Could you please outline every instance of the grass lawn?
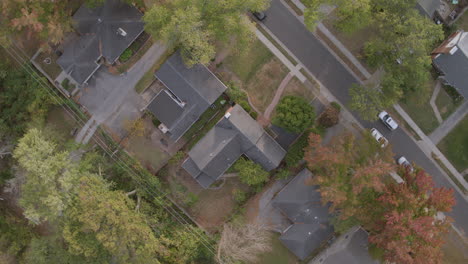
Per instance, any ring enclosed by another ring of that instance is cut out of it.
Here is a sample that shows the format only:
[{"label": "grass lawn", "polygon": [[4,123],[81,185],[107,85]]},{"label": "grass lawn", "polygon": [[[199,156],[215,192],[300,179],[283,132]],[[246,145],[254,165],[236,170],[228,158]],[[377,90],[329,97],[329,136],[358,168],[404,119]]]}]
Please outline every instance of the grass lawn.
[{"label": "grass lawn", "polygon": [[445,156],[449,159],[459,172],[461,172],[468,168],[468,117],[466,117],[441,141],[438,145],[439,149],[443,152]]},{"label": "grass lawn", "polygon": [[444,120],[450,116],[456,109],[461,103],[462,102],[456,103],[454,103],[453,99],[450,97],[444,89],[441,89],[441,90],[438,95],[435,102],[439,111],[441,115]]},{"label": "grass lawn", "polygon": [[61,142],[67,142],[74,141],[74,138],[71,132],[76,128],[80,127],[73,118],[68,115],[63,108],[59,106],[55,106],[49,110],[46,120],[45,125],[45,129],[50,131],[54,134],[53,136]]},{"label": "grass lawn", "polygon": [[377,33],[375,28],[371,26],[366,27],[356,31],[352,33],[346,33],[339,30],[334,26],[335,17],[334,14],[335,10],[327,18],[322,21],[325,26],[362,64],[371,74],[374,71],[366,63],[364,56],[363,49],[366,42],[375,37]]},{"label": "grass lawn", "polygon": [[468,13],[465,12],[462,16],[463,17],[460,17],[456,23],[456,26],[460,29],[462,29],[466,31],[468,30]]},{"label": "grass lawn", "polygon": [[283,79],[287,76],[288,70],[286,66],[285,66],[275,57],[270,60],[265,64],[258,70],[250,81],[244,86],[244,90],[248,93],[250,98],[252,102],[256,107],[259,111],[264,112],[274,97],[275,93]]},{"label": "grass lawn", "polygon": [[291,95],[305,98],[309,102],[313,100],[315,97],[313,93],[310,88],[306,87],[297,77],[293,77],[293,78],[288,84],[284,92],[283,96],[287,96]]},{"label": "grass lawn", "polygon": [[298,263],[298,259],[285,247],[283,245],[279,239],[280,235],[276,233],[272,233],[271,238],[272,236],[271,241],[272,251],[270,252],[265,253],[260,256],[260,260],[257,264],[293,264]]},{"label": "grass lawn", "polygon": [[[417,94],[413,94],[405,97],[400,103],[403,108],[417,124],[422,130],[426,134],[428,134],[437,128],[439,125],[432,108],[429,103],[430,99],[430,95],[422,101],[421,96]],[[430,94],[432,94],[433,88],[435,84],[433,80],[427,83],[427,88],[430,89]]]},{"label": "grass lawn", "polygon": [[223,61],[223,64],[239,77],[244,84],[249,82],[256,73],[260,70],[263,65],[272,59],[274,55],[267,48],[260,40],[256,39],[252,45],[250,50],[241,54],[232,54]]},{"label": "grass lawn", "polygon": [[445,237],[446,243],[442,246],[443,257],[442,262],[445,264],[462,264],[467,262],[466,258],[468,250],[468,244],[463,242],[463,239],[459,237],[459,235],[455,231],[451,230],[450,231],[446,238]]},{"label": "grass lawn", "polygon": [[[130,59],[124,63],[121,64],[116,67],[118,72],[122,73],[126,71],[138,61],[141,59],[141,58],[146,52],[153,44],[154,42],[153,40],[150,36],[143,44],[143,45],[136,50],[132,50],[132,52],[137,52],[136,54],[132,55]],[[133,45],[128,48],[132,48]],[[136,43],[135,41],[134,44]]]}]

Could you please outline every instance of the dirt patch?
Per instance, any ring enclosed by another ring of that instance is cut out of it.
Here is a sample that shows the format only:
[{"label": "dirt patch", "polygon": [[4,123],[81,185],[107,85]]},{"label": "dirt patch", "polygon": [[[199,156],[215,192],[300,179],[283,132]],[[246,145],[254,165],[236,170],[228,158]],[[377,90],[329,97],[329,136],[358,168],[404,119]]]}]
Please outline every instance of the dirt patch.
[{"label": "dirt patch", "polygon": [[305,98],[308,101],[312,101],[315,97],[311,89],[307,87],[296,77],[294,77],[288,84],[284,93],[283,96],[286,96],[291,95]]},{"label": "dirt patch", "polygon": [[230,217],[234,213],[237,206],[233,196],[233,191],[237,189],[247,191],[248,187],[240,182],[237,177],[227,178],[221,188],[216,190],[212,189],[203,189],[184,169],[180,167],[180,163],[182,163],[183,159],[176,165],[169,165],[163,169],[162,175],[168,183],[171,191],[171,195],[176,200],[178,204],[186,208],[189,213],[195,220],[200,225],[209,232],[214,233],[220,230],[222,226]]},{"label": "dirt patch", "polygon": [[259,111],[264,112],[272,100],[278,87],[287,74],[288,70],[278,59],[274,58],[268,62],[261,67],[260,69],[249,82],[248,84],[244,86],[244,90],[247,91],[252,102]]},{"label": "dirt patch", "polygon": [[176,144],[164,145],[161,141],[165,136],[154,125],[150,116],[146,116],[142,119],[144,127],[144,130],[142,134],[135,134],[124,140],[122,143],[127,151],[131,153],[143,166],[152,172],[158,171],[167,161],[170,157],[170,153],[174,153],[183,146],[184,143],[182,139]]}]

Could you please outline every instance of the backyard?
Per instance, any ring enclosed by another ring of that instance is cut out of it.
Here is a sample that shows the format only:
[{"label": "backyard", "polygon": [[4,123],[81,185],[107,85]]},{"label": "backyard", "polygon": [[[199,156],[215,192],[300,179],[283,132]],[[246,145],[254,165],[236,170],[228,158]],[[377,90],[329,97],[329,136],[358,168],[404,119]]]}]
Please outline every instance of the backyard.
[{"label": "backyard", "polygon": [[459,172],[463,172],[464,170],[468,169],[468,115],[438,144],[438,147],[444,154],[452,163],[456,168]]},{"label": "backyard", "polygon": [[61,67],[55,62],[58,58],[57,54],[56,54],[52,51],[41,51],[35,59],[34,61],[43,69],[52,80],[55,80],[62,71]]},{"label": "backyard", "polygon": [[260,256],[260,261],[257,263],[262,264],[293,264],[298,263],[298,259],[285,247],[283,245],[279,239],[280,235],[276,233],[272,233],[271,236],[271,242],[272,250],[269,252],[265,253]]}]

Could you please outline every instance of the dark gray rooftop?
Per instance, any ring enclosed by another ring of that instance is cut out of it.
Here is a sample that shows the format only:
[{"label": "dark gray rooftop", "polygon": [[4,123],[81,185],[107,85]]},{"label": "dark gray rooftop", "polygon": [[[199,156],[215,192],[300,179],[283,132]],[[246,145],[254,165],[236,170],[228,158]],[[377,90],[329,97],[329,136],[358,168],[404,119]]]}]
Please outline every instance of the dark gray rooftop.
[{"label": "dark gray rooftop", "polygon": [[144,24],[142,20],[142,14],[134,7],[118,0],[106,0],[103,5],[90,9],[83,4],[73,16],[74,26],[81,36],[79,43],[74,42],[65,47],[63,55],[58,59],[58,63],[77,83],[82,84],[94,73],[95,69],[89,66],[95,65],[100,58],[104,57],[108,63],[114,63],[122,53],[143,31]]},{"label": "dark gray rooftop", "polygon": [[363,229],[359,228],[358,230],[349,236],[343,244],[335,247],[332,246],[330,250],[322,257],[320,263],[325,264],[340,264],[344,263],[351,264],[378,264],[380,261],[372,259],[368,252],[368,235]]},{"label": "dark gray rooftop", "polygon": [[333,229],[329,222],[330,216],[328,212],[328,206],[321,205],[321,197],[317,186],[311,186],[307,181],[312,177],[312,173],[308,170],[304,169],[285,187],[279,192],[273,200],[273,206],[277,208],[285,214],[293,224],[287,229],[283,233],[280,238],[283,244],[299,258],[302,260],[308,256],[323,243],[329,239],[333,233]]},{"label": "dark gray rooftop", "polygon": [[456,45],[457,49],[453,54],[447,53],[441,53],[434,58],[433,62],[437,69],[443,72],[444,76],[443,77],[450,85],[454,87],[460,92],[463,97],[468,98],[468,43],[468,33],[465,32],[460,39]]},{"label": "dark gray rooftop", "polygon": [[441,3],[440,4],[440,0],[418,0],[417,6],[416,6],[418,10],[421,14],[426,16],[430,18],[433,18],[434,15],[436,10],[438,9]]},{"label": "dark gray rooftop", "polygon": [[183,163],[182,167],[194,177],[202,186],[206,188],[219,178],[241,155],[245,154],[253,161],[260,164],[265,170],[269,171],[277,167],[286,153],[276,141],[268,135],[258,123],[240,106],[236,104],[190,151],[188,159]]},{"label": "dark gray rooftop", "polygon": [[[175,98],[159,98],[159,95],[152,101],[148,108],[168,129],[170,138],[177,141],[199,118],[218,97],[226,90],[226,86],[210,71],[204,66],[200,64],[195,65],[189,68],[184,64],[179,53],[175,53],[165,62],[155,74],[158,79],[168,88]],[[184,105],[181,111],[173,112],[165,107],[169,104],[168,100],[178,101],[179,103]]]}]

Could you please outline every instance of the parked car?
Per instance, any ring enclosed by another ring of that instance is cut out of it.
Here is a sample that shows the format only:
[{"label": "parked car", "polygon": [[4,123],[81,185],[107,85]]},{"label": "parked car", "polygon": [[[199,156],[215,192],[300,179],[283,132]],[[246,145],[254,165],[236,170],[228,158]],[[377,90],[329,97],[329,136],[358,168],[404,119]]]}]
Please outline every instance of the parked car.
[{"label": "parked car", "polygon": [[263,21],[267,17],[265,13],[261,11],[259,12],[253,12],[253,14],[259,21]]},{"label": "parked car", "polygon": [[405,156],[401,156],[397,161],[398,165],[403,166],[409,169],[411,173],[414,169],[410,162],[407,160]]},{"label": "parked car", "polygon": [[376,128],[372,128],[370,131],[372,136],[375,138],[382,148],[386,147],[388,145],[388,141]]},{"label": "parked car", "polygon": [[397,129],[398,128],[398,124],[393,119],[386,111],[382,111],[378,116],[381,121],[392,131]]}]

